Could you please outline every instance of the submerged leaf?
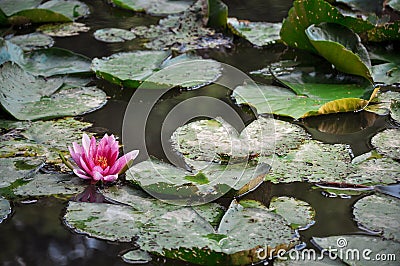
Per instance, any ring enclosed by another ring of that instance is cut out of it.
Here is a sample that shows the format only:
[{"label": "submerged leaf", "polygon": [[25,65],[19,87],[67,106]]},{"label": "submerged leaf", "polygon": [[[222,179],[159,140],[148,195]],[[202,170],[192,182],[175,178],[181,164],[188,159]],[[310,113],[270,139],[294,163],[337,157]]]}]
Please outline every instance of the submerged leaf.
[{"label": "submerged leaf", "polygon": [[261,46],[268,45],[274,43],[278,40],[280,40],[279,32],[280,32],[282,25],[281,23],[256,22],[254,22],[237,20],[236,18],[228,18],[228,25],[233,32],[237,35],[246,39],[253,44],[257,46]]}]

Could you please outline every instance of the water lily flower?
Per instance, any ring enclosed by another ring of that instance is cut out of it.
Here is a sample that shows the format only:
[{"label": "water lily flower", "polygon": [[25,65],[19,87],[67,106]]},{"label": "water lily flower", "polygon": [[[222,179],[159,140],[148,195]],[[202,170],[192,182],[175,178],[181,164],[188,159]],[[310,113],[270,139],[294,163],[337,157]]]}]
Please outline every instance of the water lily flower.
[{"label": "water lily flower", "polygon": [[119,146],[113,135],[109,136],[106,133],[97,145],[95,137],[89,138],[88,134],[83,134],[82,141],[82,147],[75,142],[73,142],[73,146],[68,148],[75,165],[66,163],[68,167],[72,168],[73,171],[78,177],[91,180],[91,183],[97,183],[98,181],[109,182],[115,181],[118,177],[118,175],[124,173],[129,167],[132,160],[136,158],[139,152],[138,150],[134,150],[118,158],[119,152]]}]

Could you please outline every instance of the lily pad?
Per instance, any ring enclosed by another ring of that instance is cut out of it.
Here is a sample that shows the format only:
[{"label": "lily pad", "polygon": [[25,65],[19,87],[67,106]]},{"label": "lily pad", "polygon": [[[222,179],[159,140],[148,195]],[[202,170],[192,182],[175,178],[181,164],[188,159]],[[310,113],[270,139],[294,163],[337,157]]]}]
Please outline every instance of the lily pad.
[{"label": "lily pad", "polygon": [[152,262],[152,258],[146,251],[140,250],[131,250],[122,255],[122,259],[126,262],[132,264],[142,264],[149,263],[151,260]]},{"label": "lily pad", "polygon": [[201,120],[190,123],[176,130],[173,135],[171,140],[175,149],[189,159],[220,162],[229,159],[239,160],[240,158],[249,159],[256,159],[261,155],[265,156],[275,154],[281,155],[285,154],[290,150],[298,147],[307,137],[305,131],[299,127],[283,121],[260,117],[245,128],[240,134],[229,124],[222,119],[212,120]]},{"label": "lily pad", "polygon": [[397,117],[396,116],[396,112],[398,107],[398,103],[400,102],[400,93],[395,91],[385,91],[387,92],[382,92],[378,93],[376,99],[372,102],[375,104],[367,106],[366,110],[370,112],[373,112],[382,115],[386,115],[391,112],[393,118]]},{"label": "lily pad", "polygon": [[[128,187],[122,188],[112,188],[113,193],[106,192],[106,195],[119,202],[129,202],[129,205],[117,205],[70,202],[64,219],[67,225],[78,232],[108,240],[118,240],[126,242],[130,242],[133,237],[138,238],[137,243],[142,250],[164,256],[204,265],[226,264],[233,265],[241,265],[259,261],[256,255],[258,247],[266,247],[270,252],[272,248],[283,248],[288,249],[294,245],[293,232],[282,217],[264,208],[245,207],[233,201],[221,221],[217,230],[190,207],[172,206],[142,195],[143,193]],[[204,212],[213,212],[212,207],[207,210],[207,204],[202,206]],[[268,237],[268,243],[264,243]]]},{"label": "lily pad", "polygon": [[59,48],[51,48],[47,49],[42,49],[30,52],[25,57],[25,61],[22,67],[27,71],[33,74],[42,76],[47,77],[55,75],[68,74],[90,73],[90,68],[91,60],[88,58],[82,55],[74,53],[71,51]]},{"label": "lily pad", "polygon": [[205,21],[198,17],[208,12],[203,5],[203,1],[197,1],[192,6],[179,15],[171,15],[166,18],[159,21],[158,25],[154,25],[147,27],[141,26],[131,29],[137,37],[144,38],[147,42],[143,45],[147,48],[154,50],[176,50],[182,53],[190,50],[214,48],[225,47],[230,47],[232,43],[231,39],[220,34],[209,28],[205,27]]},{"label": "lily pad", "polygon": [[[64,81],[60,78],[50,78],[46,79],[39,77],[35,77],[24,71],[16,65],[7,62],[2,68],[0,75],[0,79],[1,83],[0,88],[1,93],[0,98],[0,102],[5,109],[16,118],[20,120],[33,120],[77,115],[89,112],[97,109],[105,104],[106,100],[106,94],[102,91],[94,87],[86,88],[87,87],[66,89],[59,90]],[[28,92],[26,88],[29,88]]]},{"label": "lily pad", "polygon": [[32,33],[28,34],[22,35],[13,36],[13,37],[9,39],[9,41],[17,45],[23,49],[25,51],[30,51],[39,49],[44,48],[48,48],[53,46],[54,42],[53,38],[44,34],[38,33]]},{"label": "lily pad", "polygon": [[49,196],[56,195],[71,195],[76,194],[83,191],[85,187],[83,180],[73,175],[67,174],[35,174],[27,183],[17,187],[13,191],[16,196],[25,197]]},{"label": "lily pad", "polygon": [[343,72],[364,77],[367,79],[372,81],[370,70],[371,64],[368,53],[365,47],[362,45],[361,40],[358,35],[346,27],[338,24],[330,23],[322,23],[317,26],[312,25],[306,29],[306,34],[311,43],[318,52],[321,55],[330,62],[339,70]]},{"label": "lily pad", "polygon": [[116,28],[103,28],[105,29],[100,29],[95,31],[94,34],[94,38],[97,40],[109,43],[114,43],[128,41],[132,40],[135,38],[135,34],[128,30]]},{"label": "lily pad", "polygon": [[270,209],[277,213],[286,219],[289,223],[293,229],[303,228],[307,228],[314,223],[315,215],[315,210],[306,202],[290,197],[283,196],[281,197],[276,197],[271,200],[270,205]]},{"label": "lily pad", "polygon": [[397,0],[389,0],[385,2],[385,3],[393,9],[399,11],[400,11],[400,2]]},{"label": "lily pad", "polygon": [[89,7],[84,3],[79,1],[73,0],[62,1],[58,0],[50,0],[40,5],[38,8],[51,10],[60,14],[62,14],[67,17],[72,21],[82,17],[87,16],[90,12]]},{"label": "lily pad", "polygon": [[41,32],[47,35],[55,37],[67,37],[79,35],[81,33],[87,32],[91,29],[89,27],[82,23],[72,22],[67,22],[69,23],[53,24],[49,24],[43,25],[37,28],[37,31]]},{"label": "lily pad", "polygon": [[228,27],[237,35],[246,39],[253,44],[257,46],[261,46],[268,45],[274,43],[280,39],[279,33],[281,29],[282,25],[281,23],[255,22],[245,21],[239,20],[235,18],[228,18]]},{"label": "lily pad", "polygon": [[379,133],[372,138],[371,143],[376,147],[378,152],[384,155],[394,159],[400,160],[400,130],[396,129],[389,129]]},{"label": "lily pad", "polygon": [[[364,266],[375,265],[378,263],[375,259],[377,255],[390,254],[398,254],[398,250],[400,249],[400,244],[397,242],[370,236],[348,235],[343,235],[341,236],[333,236],[322,238],[313,237],[312,240],[316,246],[329,252],[329,256],[333,258],[338,258],[348,265],[357,266]],[[397,261],[393,260],[386,260],[384,265],[397,265]]]},{"label": "lily pad", "polygon": [[32,158],[26,157],[16,157],[12,158],[0,158],[0,175],[1,179],[0,184],[0,188],[4,188],[10,186],[15,182],[19,180],[24,180],[28,179],[34,175],[43,165],[45,161],[43,157]]},{"label": "lily pad", "polygon": [[43,0],[2,0],[0,3],[0,8],[4,13],[5,15],[9,16],[20,11],[34,8],[39,5],[42,1]]},{"label": "lily pad", "polygon": [[400,83],[400,65],[395,63],[383,63],[385,64],[374,65],[371,69],[373,78],[375,82],[383,83],[387,85],[390,85]]},{"label": "lily pad", "polygon": [[204,202],[209,202],[223,195],[232,189],[238,191],[245,185],[253,180],[258,180],[258,185],[262,182],[265,175],[269,169],[268,165],[264,164],[253,166],[246,162],[224,165],[209,162],[188,160],[186,161],[193,167],[193,171],[189,172],[175,166],[160,161],[155,159],[151,159],[140,163],[136,165],[127,172],[126,179],[134,184],[138,184],[150,194],[160,199],[180,205],[198,205]]},{"label": "lily pad", "polygon": [[151,15],[157,15],[161,16],[165,15],[178,13],[182,12],[186,10],[193,4],[193,0],[177,0],[179,1],[169,0],[111,0],[112,3],[119,7],[131,10],[138,12],[143,12],[147,13]]},{"label": "lily pad", "polygon": [[24,60],[23,50],[18,46],[9,41],[5,40],[2,38],[0,38],[0,66],[4,63],[9,61],[14,62],[19,64],[23,62]]},{"label": "lily pad", "polygon": [[400,242],[400,234],[398,230],[399,224],[400,202],[399,200],[393,197],[382,195],[372,195],[363,198],[355,203],[353,213],[356,221],[362,226],[371,230],[380,232],[382,236],[386,239],[396,240],[394,241]]},{"label": "lily pad", "polygon": [[0,157],[14,157],[19,156],[23,157],[42,156],[46,157],[46,161],[49,163],[54,162],[61,162],[58,152],[66,154],[68,153],[67,146],[74,142],[79,142],[82,136],[82,131],[90,126],[90,123],[78,121],[72,118],[67,118],[54,121],[44,121],[32,122],[20,129],[21,131],[20,135],[14,139],[2,142],[0,146]]},{"label": "lily pad", "polygon": [[181,61],[176,59],[177,64],[172,64],[168,63],[169,52],[161,51],[139,51],[135,52],[118,53],[106,58],[101,59],[95,58],[92,62],[92,69],[99,76],[111,82],[128,87],[135,88],[139,86],[144,80],[147,87],[153,84],[163,84],[167,86],[180,86],[186,88],[198,87],[216,80],[221,74],[221,64],[213,60],[191,60],[188,58]]},{"label": "lily pad", "polygon": [[11,212],[11,206],[9,202],[5,198],[1,197],[0,198],[0,224],[4,221]]}]

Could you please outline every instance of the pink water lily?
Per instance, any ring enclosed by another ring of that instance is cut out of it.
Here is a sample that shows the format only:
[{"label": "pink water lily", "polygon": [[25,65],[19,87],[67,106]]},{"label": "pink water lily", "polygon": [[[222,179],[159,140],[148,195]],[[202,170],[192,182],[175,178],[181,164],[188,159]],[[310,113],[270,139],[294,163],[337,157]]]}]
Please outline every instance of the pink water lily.
[{"label": "pink water lily", "polygon": [[75,142],[73,142],[73,147],[68,147],[72,158],[76,165],[72,165],[72,170],[78,177],[91,180],[91,183],[95,183],[99,181],[112,182],[118,178],[118,175],[123,173],[128,167],[130,162],[137,157],[139,150],[134,150],[118,158],[119,152],[119,146],[113,135],[109,136],[106,133],[97,145],[96,139],[94,137],[90,138],[87,134],[83,134],[82,141],[82,147]]}]

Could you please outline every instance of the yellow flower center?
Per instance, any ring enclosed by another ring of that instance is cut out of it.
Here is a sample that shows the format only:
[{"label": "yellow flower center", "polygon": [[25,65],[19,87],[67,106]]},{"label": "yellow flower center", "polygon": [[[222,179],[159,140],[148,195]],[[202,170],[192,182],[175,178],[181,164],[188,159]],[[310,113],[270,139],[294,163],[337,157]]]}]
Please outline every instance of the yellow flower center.
[{"label": "yellow flower center", "polygon": [[102,156],[96,156],[95,160],[95,164],[98,166],[99,166],[103,169],[104,169],[108,166],[107,159],[106,157]]}]

